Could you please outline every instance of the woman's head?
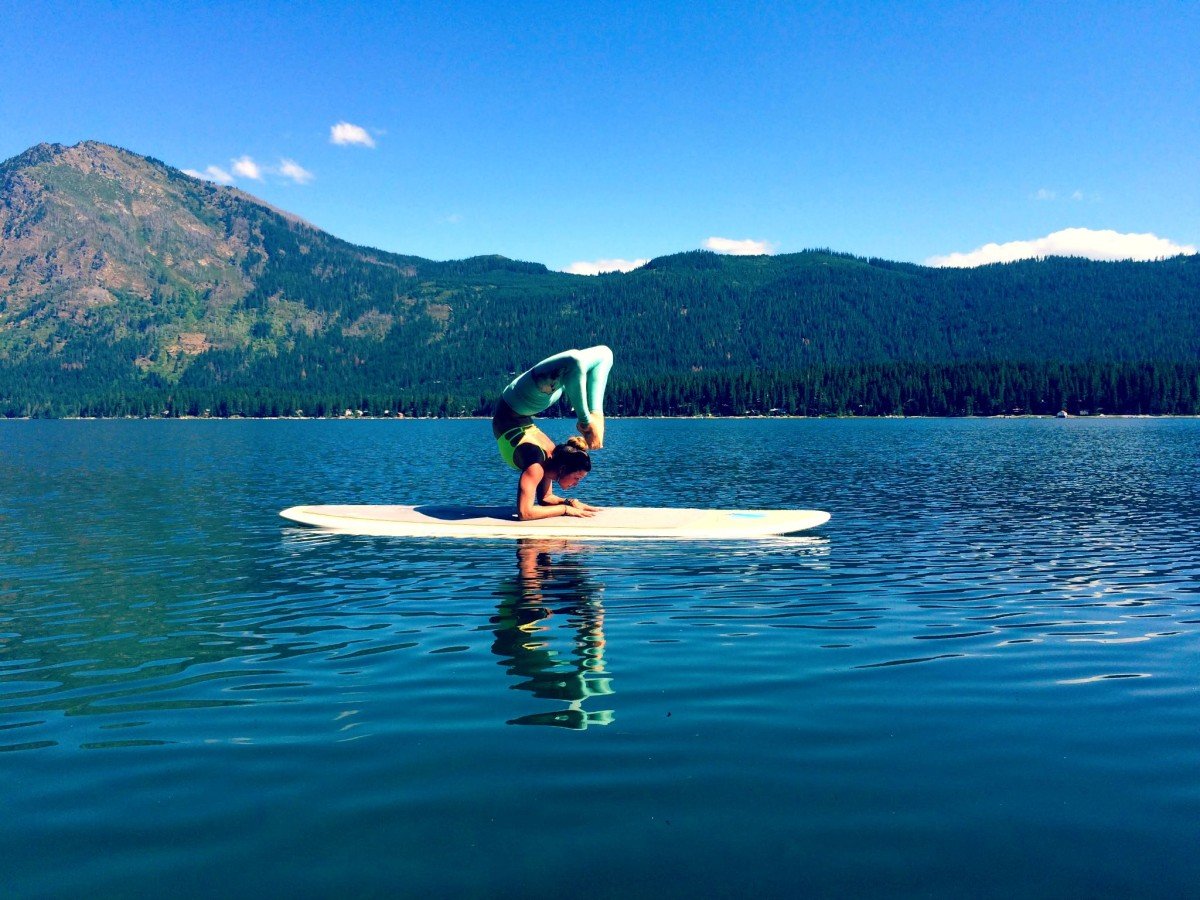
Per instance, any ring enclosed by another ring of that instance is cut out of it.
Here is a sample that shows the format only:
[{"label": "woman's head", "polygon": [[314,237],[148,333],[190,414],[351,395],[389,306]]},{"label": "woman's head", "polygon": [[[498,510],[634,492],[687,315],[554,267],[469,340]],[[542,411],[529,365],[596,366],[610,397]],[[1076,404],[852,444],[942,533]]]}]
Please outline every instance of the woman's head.
[{"label": "woman's head", "polygon": [[573,436],[565,442],[556,446],[548,462],[554,473],[554,478],[563,488],[571,489],[591,470],[591,458],[586,449],[587,445],[583,437]]}]

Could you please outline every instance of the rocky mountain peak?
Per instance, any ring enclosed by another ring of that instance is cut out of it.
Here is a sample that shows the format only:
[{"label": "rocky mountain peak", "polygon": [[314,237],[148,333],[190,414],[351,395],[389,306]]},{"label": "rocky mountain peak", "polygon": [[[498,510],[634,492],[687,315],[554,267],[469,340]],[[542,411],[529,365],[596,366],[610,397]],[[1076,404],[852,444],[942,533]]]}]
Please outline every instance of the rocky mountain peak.
[{"label": "rocky mountain peak", "polygon": [[250,227],[252,197],[186,176],[160,162],[95,140],[72,145],[40,144],[0,165],[0,280],[4,288],[0,322],[34,324],[38,321],[65,317],[86,325],[92,308],[115,302],[122,294],[145,298],[200,294],[227,301],[245,293],[250,284],[240,267],[253,241]]}]

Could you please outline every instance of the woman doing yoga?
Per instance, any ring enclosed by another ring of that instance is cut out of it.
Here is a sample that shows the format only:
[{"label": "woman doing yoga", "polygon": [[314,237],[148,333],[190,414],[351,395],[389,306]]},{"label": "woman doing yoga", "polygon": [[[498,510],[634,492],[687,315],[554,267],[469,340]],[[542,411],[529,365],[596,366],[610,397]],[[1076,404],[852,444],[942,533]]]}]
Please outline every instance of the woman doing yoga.
[{"label": "woman doing yoga", "polygon": [[[603,396],[614,356],[608,347],[601,345],[581,350],[568,350],[543,360],[513,380],[502,392],[491,424],[501,456],[508,465],[522,473],[518,483],[518,517],[523,520],[568,516],[591,517],[598,509],[577,500],[555,496],[552,489],[555,482],[564,490],[573,489],[592,468],[589,450],[602,449],[604,437]],[[565,394],[575,412],[579,434],[557,445],[533,423],[532,417],[554,405]]]}]

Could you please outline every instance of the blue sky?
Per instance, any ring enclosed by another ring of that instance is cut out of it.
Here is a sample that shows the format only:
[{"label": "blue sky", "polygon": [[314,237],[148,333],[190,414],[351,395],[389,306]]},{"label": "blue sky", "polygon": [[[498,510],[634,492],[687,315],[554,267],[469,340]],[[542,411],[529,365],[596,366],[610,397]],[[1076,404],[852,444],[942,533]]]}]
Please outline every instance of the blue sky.
[{"label": "blue sky", "polygon": [[[1200,241],[1200,6],[1193,2],[1090,3],[255,3],[9,2],[0,9],[0,159],[40,142],[106,141],[236,185],[349,241],[439,260],[494,252],[559,268],[604,260],[633,261],[698,247],[793,252],[814,246],[922,263],[997,245],[991,257],[1068,252],[1100,256],[1194,252]],[[333,129],[344,122],[343,133],[360,142],[335,143]]]}]

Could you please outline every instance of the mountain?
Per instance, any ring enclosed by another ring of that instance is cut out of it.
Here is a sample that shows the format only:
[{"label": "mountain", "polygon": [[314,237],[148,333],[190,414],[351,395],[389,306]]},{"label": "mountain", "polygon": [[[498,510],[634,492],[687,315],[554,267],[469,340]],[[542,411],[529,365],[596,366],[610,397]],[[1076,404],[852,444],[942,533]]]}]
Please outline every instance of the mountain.
[{"label": "mountain", "polygon": [[[434,332],[443,328],[446,312],[420,290],[421,276],[510,266],[520,271],[545,272],[545,267],[513,264],[499,258],[444,264],[349,245],[236,189],[193,178],[158,161],[95,141],[70,147],[42,144],[0,166],[0,360],[19,362],[45,354],[72,356],[72,347],[121,344],[135,334],[140,355],[127,360],[141,371],[177,377],[194,357],[213,349],[279,349],[270,338],[294,329],[321,335],[335,325],[351,332],[382,333],[392,325],[417,323]],[[325,296],[351,292],[372,294],[357,320],[344,322]]]},{"label": "mountain", "polygon": [[626,412],[784,410],[806,412],[971,412],[1068,404],[1186,411],[1200,389],[1188,375],[1200,358],[1200,256],[1135,264],[1052,259],[946,271],[825,251],[735,258],[699,251],[662,257],[631,273],[585,278],[495,256],[440,262],[350,245],[237,189],[193,178],[156,160],[98,142],[71,146],[43,144],[0,164],[0,414],[52,415],[214,411],[220,413],[330,412],[348,407],[446,413],[483,411],[510,375],[556,349],[604,341],[620,360],[612,395]]}]

